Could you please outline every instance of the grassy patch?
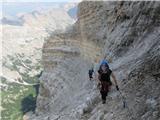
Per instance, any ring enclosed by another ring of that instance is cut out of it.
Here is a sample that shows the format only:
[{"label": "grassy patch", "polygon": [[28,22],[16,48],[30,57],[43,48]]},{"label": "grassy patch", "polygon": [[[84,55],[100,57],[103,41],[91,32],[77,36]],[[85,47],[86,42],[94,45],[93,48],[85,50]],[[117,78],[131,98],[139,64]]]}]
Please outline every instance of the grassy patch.
[{"label": "grassy patch", "polygon": [[36,91],[34,87],[32,86],[27,86],[21,85],[14,83],[13,83],[9,85],[9,87],[7,91],[1,91],[2,105],[2,120],[22,120],[23,115],[24,113],[35,109],[36,95]]},{"label": "grassy patch", "polygon": [[[2,120],[22,120],[23,114],[24,114],[29,111],[34,111],[36,106],[36,99],[38,92],[38,90],[36,86],[30,86],[22,85],[15,83],[8,83],[6,79],[7,78],[2,77],[0,78],[2,84],[6,84],[8,86],[7,88],[3,88],[0,93],[1,96],[2,108],[1,116]],[[12,71],[15,71],[19,73],[20,76],[21,74],[22,79],[18,79],[19,81],[19,82],[23,83],[23,81],[31,84],[36,83],[38,83],[39,79],[40,76],[42,72],[40,74],[36,75],[35,75],[36,73],[32,74],[32,71],[37,71],[37,73],[40,72],[41,70],[41,64],[40,62],[36,63],[32,63],[32,62],[27,56],[26,58],[24,54],[16,54],[12,56],[8,55],[6,58],[3,58],[3,67],[7,68]]]}]

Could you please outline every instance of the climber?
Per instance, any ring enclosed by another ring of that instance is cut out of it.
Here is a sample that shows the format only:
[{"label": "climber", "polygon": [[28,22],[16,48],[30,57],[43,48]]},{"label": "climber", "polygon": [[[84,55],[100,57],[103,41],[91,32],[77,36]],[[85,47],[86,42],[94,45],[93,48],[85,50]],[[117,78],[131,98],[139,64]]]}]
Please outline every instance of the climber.
[{"label": "climber", "polygon": [[88,73],[89,75],[89,79],[92,80],[93,79],[93,75],[94,71],[93,68],[91,68]]},{"label": "climber", "polygon": [[105,55],[101,61],[100,58],[101,57],[103,56],[97,55],[94,61],[94,66],[93,64],[94,70],[94,78],[92,78],[99,81],[98,78],[98,71],[100,68],[102,64],[107,64],[108,66],[108,61],[106,59],[107,56]]},{"label": "climber", "polygon": [[110,75],[112,77],[116,86],[116,89],[119,90],[119,87],[118,87],[116,78],[113,73],[110,69],[108,65],[109,64],[103,63],[100,67],[100,69],[98,71],[98,77],[99,83],[98,84],[100,87],[100,91],[102,99],[102,103],[105,104],[106,102],[106,96],[107,96],[109,91],[112,84],[111,80],[110,79]]}]

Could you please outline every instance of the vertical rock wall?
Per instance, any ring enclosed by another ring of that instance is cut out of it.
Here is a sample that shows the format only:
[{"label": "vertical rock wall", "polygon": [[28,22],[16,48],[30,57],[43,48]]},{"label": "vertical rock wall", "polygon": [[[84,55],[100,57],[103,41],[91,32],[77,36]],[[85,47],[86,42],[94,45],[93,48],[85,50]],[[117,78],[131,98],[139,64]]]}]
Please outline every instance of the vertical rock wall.
[{"label": "vertical rock wall", "polygon": [[[37,102],[37,114],[40,116],[35,118],[51,119],[68,120],[81,120],[79,119],[88,120],[102,119],[109,120],[128,120],[132,119],[147,120],[157,120],[160,118],[159,114],[160,108],[160,81],[159,77],[160,75],[160,18],[160,3],[158,2],[112,2],[109,1],[105,2],[82,1],[79,5],[78,19],[74,26],[65,33],[57,34],[52,35],[44,45],[43,50],[43,58],[44,71],[41,78],[41,82],[40,93]],[[101,106],[100,97],[93,81],[88,81],[88,70],[98,55],[100,57],[107,54],[107,59],[109,60],[111,69],[114,71],[123,94],[126,97],[129,109],[123,109],[121,105],[122,101],[120,96],[113,87],[112,91],[107,100],[107,105]]]}]

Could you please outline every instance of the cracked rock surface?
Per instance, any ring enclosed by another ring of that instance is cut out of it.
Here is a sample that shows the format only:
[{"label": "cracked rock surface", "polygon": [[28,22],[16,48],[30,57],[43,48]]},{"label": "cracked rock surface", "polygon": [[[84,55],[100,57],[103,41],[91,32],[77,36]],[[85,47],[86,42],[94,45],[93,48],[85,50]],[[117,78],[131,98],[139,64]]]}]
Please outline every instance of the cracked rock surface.
[{"label": "cracked rock surface", "polygon": [[[160,2],[149,1],[145,2],[136,2],[122,1],[118,2],[102,1],[104,2],[82,1],[78,7],[78,20],[66,33],[54,34],[44,43],[43,48],[43,58],[42,56],[44,71],[41,77],[41,81],[40,92],[37,101],[36,115],[32,115],[30,116],[32,120],[160,120],[160,43]],[[120,89],[125,97],[128,107],[124,109],[120,94],[116,91],[115,86],[113,86],[107,98],[107,104],[102,105],[99,92],[96,86],[96,81],[88,81],[88,70],[98,55],[100,56],[106,54],[111,68],[114,71],[117,78]]]}]

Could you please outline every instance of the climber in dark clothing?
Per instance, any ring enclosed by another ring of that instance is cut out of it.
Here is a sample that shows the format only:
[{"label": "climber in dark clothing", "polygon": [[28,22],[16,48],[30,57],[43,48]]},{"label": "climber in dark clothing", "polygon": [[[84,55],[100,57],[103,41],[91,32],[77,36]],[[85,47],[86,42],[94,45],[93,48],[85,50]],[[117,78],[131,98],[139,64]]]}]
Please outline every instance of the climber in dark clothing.
[{"label": "climber in dark clothing", "polygon": [[93,78],[93,74],[94,72],[93,68],[91,69],[90,69],[88,73],[89,75],[90,80],[94,79]]},{"label": "climber in dark clothing", "polygon": [[102,99],[102,103],[105,104],[106,102],[106,96],[107,96],[109,91],[112,84],[111,79],[110,81],[110,77],[111,75],[115,83],[117,91],[118,90],[119,90],[116,79],[113,73],[109,68],[108,64],[103,64],[99,67],[101,68],[98,70],[98,76],[100,88],[100,91]]}]

